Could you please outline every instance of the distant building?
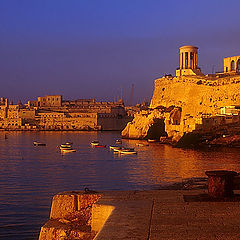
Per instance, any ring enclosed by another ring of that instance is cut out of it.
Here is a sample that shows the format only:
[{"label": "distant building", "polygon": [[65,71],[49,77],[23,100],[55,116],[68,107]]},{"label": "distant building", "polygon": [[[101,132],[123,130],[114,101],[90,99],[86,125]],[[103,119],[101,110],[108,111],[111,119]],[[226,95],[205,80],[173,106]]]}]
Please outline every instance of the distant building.
[{"label": "distant building", "polygon": [[115,102],[97,102],[93,99],[63,100],[61,95],[49,95],[42,97],[38,97],[38,100],[34,101],[28,101],[27,106],[20,104],[14,105],[8,104],[8,100],[4,98],[0,99],[0,128],[9,129],[25,129],[29,130],[33,129],[46,130],[121,130],[126,126],[127,122],[131,121],[132,117],[128,116],[122,100]]},{"label": "distant building", "polygon": [[42,97],[38,97],[38,106],[41,107],[61,107],[62,105],[62,96],[60,95],[49,95]]},{"label": "distant building", "polygon": [[230,57],[224,58],[224,71],[225,73],[234,72],[239,72],[240,70],[240,56],[234,56]]}]

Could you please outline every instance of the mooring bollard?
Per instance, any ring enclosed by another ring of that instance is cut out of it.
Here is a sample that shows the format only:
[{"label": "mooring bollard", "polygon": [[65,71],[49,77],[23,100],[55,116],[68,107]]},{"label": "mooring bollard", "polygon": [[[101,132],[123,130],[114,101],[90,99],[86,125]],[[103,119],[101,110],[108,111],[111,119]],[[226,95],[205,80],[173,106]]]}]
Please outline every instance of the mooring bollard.
[{"label": "mooring bollard", "polygon": [[209,197],[213,198],[217,198],[232,197],[234,193],[233,192],[233,185],[234,177],[238,175],[238,173],[233,171],[219,170],[215,171],[206,171],[205,173],[208,177],[208,193]]}]

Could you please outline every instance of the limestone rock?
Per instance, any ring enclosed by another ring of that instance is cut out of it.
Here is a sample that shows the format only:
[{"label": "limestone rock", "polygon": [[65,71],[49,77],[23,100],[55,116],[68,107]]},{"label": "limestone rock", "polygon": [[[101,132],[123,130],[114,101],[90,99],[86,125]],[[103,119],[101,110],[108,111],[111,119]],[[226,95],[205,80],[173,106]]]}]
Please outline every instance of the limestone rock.
[{"label": "limestone rock", "polygon": [[161,110],[155,109],[157,110],[142,111],[139,113],[135,114],[133,121],[128,123],[126,127],[122,132],[122,136],[123,138],[140,139],[144,139],[147,137],[150,127],[154,124],[156,119],[163,119],[163,115]]}]

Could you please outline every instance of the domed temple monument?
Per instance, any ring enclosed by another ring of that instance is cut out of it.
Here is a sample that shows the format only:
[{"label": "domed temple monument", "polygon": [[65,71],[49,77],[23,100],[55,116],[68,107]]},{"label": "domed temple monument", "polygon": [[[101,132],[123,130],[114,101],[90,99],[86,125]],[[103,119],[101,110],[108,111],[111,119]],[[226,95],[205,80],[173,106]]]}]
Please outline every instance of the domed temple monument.
[{"label": "domed temple monument", "polygon": [[188,45],[187,45],[179,48],[180,52],[180,66],[176,71],[176,76],[191,75],[203,75],[201,72],[200,67],[199,69],[197,65],[198,63],[198,48],[194,46]]}]

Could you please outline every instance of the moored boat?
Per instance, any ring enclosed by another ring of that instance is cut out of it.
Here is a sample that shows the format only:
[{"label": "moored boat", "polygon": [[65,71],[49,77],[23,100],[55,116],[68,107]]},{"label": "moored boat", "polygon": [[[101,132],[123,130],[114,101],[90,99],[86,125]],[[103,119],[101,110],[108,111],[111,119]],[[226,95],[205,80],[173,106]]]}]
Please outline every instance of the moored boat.
[{"label": "moored boat", "polygon": [[44,143],[39,142],[35,141],[33,142],[34,146],[46,146],[46,144]]},{"label": "moored boat", "polygon": [[137,154],[137,152],[133,150],[129,149],[125,149],[117,151],[120,153],[118,154],[129,154],[127,155],[133,154]]},{"label": "moored boat", "polygon": [[96,146],[100,144],[99,141],[95,140],[91,142],[92,147],[93,146]]},{"label": "moored boat", "polygon": [[122,148],[119,146],[109,146],[109,149],[115,151],[113,150],[118,150]]},{"label": "moored boat", "polygon": [[64,153],[76,152],[76,150],[71,148],[72,149],[69,149],[65,148],[67,149],[62,149],[60,150]]},{"label": "moored boat", "polygon": [[95,145],[96,148],[106,148],[106,145],[102,145],[98,144],[100,145]]},{"label": "moored boat", "polygon": [[135,148],[118,147],[120,148],[114,148],[113,151],[116,152],[121,153],[121,152],[125,153],[126,152],[135,152],[134,149]]},{"label": "moored boat", "polygon": [[60,147],[60,150],[67,149],[72,149],[72,146],[70,145],[69,145],[64,144],[60,145],[59,149]]}]

